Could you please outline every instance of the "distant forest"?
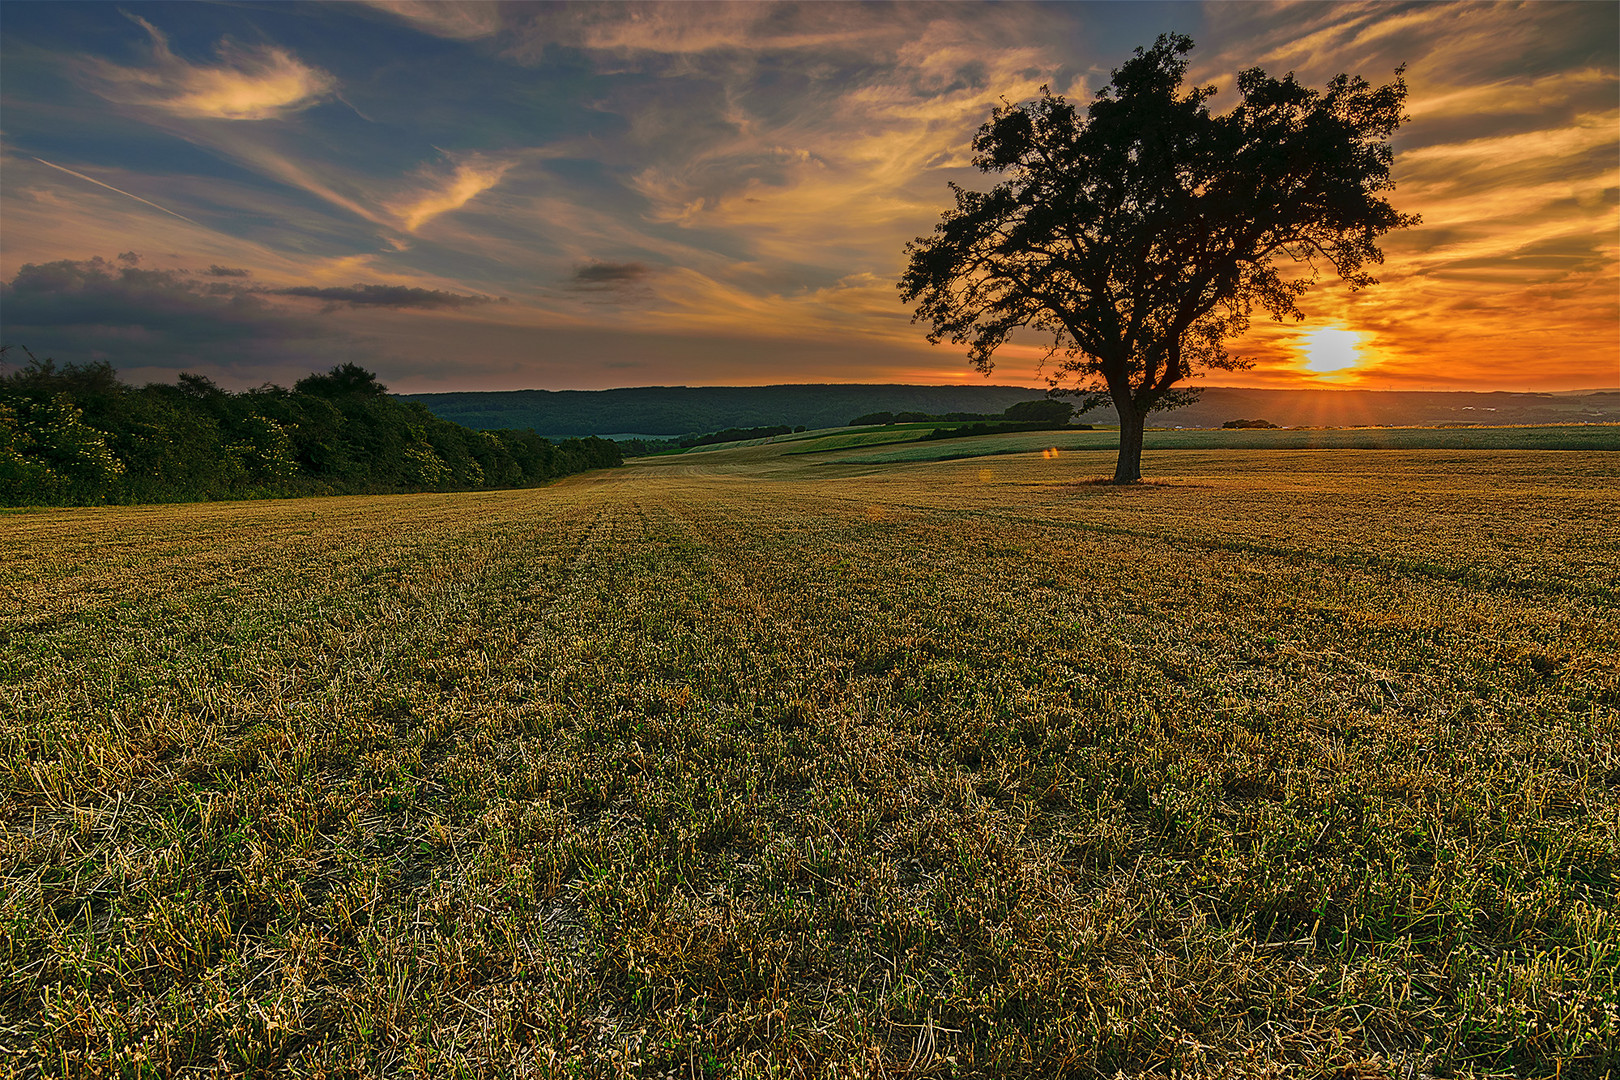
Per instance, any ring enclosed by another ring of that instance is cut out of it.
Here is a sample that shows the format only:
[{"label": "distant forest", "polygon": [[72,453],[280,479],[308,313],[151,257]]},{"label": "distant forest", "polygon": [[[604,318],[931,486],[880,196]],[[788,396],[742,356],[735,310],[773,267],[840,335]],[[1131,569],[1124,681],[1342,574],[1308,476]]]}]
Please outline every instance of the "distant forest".
[{"label": "distant forest", "polygon": [[850,384],[804,384],[755,387],[647,387],[586,391],[554,391],[536,390],[405,395],[406,399],[423,404],[437,415],[474,428],[527,427],[547,435],[632,434],[668,437],[770,426],[821,428],[847,425],[852,417],[881,410],[942,414],[950,412],[999,413],[1008,406],[1043,394],[1042,390],[1008,386],[918,386]]},{"label": "distant forest", "polygon": [[108,363],[59,366],[32,358],[26,366],[0,378],[0,506],[172,502],[310,495],[472,490],[531,486],[583,470],[620,465],[623,459],[616,443],[598,438],[570,438],[555,444],[529,430],[474,430],[437,417],[421,405],[389,395],[373,374],[351,363],[298,381],[290,391],[274,385],[232,394],[201,376],[182,374],[176,384],[125,385]]},{"label": "distant forest", "polygon": [[[441,417],[474,428],[530,428],[547,436],[635,434],[666,437],[772,425],[805,426],[811,429],[841,426],[864,414],[999,414],[1009,406],[1043,395],[1043,390],[1012,386],[913,386],[894,384],[789,384],[757,387],[646,387],[588,391],[536,390],[403,395]],[[1543,393],[1317,390],[1282,390],[1206,387],[1195,404],[1153,416],[1154,425],[1218,428],[1231,419],[1260,418],[1280,426],[1433,426],[1451,423],[1519,424],[1620,423],[1620,393]],[[1076,418],[1102,425],[1115,423],[1113,409],[1105,407]]]}]

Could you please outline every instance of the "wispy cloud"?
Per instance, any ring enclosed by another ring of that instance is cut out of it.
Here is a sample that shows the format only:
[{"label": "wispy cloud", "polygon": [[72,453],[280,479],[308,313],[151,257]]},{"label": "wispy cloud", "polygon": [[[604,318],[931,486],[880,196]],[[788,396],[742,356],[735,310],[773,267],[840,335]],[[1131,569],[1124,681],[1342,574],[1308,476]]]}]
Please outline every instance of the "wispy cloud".
[{"label": "wispy cloud", "polygon": [[781,5],[707,2],[681,3],[642,2],[595,9],[582,5],[567,11],[580,44],[588,49],[669,54],[689,54],[725,49],[750,51],[810,49],[857,42],[871,27],[858,8],[838,3]]},{"label": "wispy cloud", "polygon": [[501,30],[503,23],[499,5],[488,0],[366,0],[368,6],[401,18],[424,32],[442,37],[461,40],[473,40],[494,35]]},{"label": "wispy cloud", "polygon": [[517,162],[474,154],[451,160],[450,172],[429,168],[421,169],[417,176],[420,186],[391,200],[386,206],[407,233],[415,233],[426,223],[441,215],[461,208],[481,194],[495,187]]},{"label": "wispy cloud", "polygon": [[281,149],[271,140],[232,127],[201,132],[186,132],[187,137],[228,159],[251,169],[265,177],[307,193],[360,219],[386,229],[397,228],[397,220],[381,208],[368,190],[380,185],[371,179],[330,161],[306,160],[304,156]]},{"label": "wispy cloud", "polygon": [[[771,96],[761,83],[774,78],[772,66],[760,67],[756,53],[721,52],[705,62],[704,77],[724,92],[707,123],[697,125],[678,103],[655,103],[637,114],[635,136],[648,146],[650,162],[633,179],[655,220],[732,230],[775,258],[844,258],[856,247],[871,253],[878,234],[894,243],[869,270],[894,268],[908,231],[930,223],[951,172],[967,166],[971,137],[1002,95],[1015,99],[1032,95],[1043,82],[1065,89],[1060,52],[1027,42],[1027,12],[976,9],[972,18],[902,18],[872,25],[865,9],[831,6],[861,37],[865,63],[856,63],[834,51],[809,67],[814,74],[787,100]],[[805,31],[787,40],[815,39],[818,35]],[[842,38],[829,30],[819,37]]]},{"label": "wispy cloud", "polygon": [[300,61],[288,51],[277,46],[243,47],[223,40],[217,48],[219,64],[195,65],[172,52],[165,34],[143,18],[129,16],[150,34],[153,63],[148,67],[129,67],[98,60],[86,62],[97,91],[110,100],[156,108],[180,117],[251,121],[278,119],[311,107],[335,90],[338,81],[329,74]]}]

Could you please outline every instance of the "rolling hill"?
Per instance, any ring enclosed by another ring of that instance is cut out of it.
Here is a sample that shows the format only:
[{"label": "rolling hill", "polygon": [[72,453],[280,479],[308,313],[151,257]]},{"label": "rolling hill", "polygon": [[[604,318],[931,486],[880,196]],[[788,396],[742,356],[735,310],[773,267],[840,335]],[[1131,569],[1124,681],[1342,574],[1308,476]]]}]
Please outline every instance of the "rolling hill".
[{"label": "rolling hill", "polygon": [[[532,390],[401,395],[420,403],[441,418],[475,429],[531,428],[545,436],[629,434],[671,435],[775,424],[801,425],[816,428],[844,425],[857,415],[875,411],[960,412],[999,413],[1010,404],[1044,395],[1040,388],[992,385],[922,386],[891,384],[792,384],[756,387],[642,387],[589,391]],[[1423,426],[1458,424],[1620,423],[1620,391],[1553,393],[1284,390],[1208,387],[1196,404],[1151,418],[1157,426],[1216,427],[1231,419],[1263,419],[1282,426]],[[1114,417],[1103,409],[1083,419],[1107,425]]]}]

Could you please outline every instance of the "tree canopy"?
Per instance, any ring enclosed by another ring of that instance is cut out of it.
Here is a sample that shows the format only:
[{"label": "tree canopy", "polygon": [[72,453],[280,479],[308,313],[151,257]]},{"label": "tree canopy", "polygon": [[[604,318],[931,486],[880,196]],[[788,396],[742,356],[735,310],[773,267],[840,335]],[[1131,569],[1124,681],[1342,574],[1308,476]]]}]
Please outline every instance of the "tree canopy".
[{"label": "tree canopy", "polygon": [[595,437],[553,443],[528,430],[474,431],[439,418],[420,405],[390,397],[372,373],[350,363],[299,381],[292,391],[269,385],[234,395],[200,375],[181,373],[176,385],[127,386],[108,362],[62,366],[30,358],[30,363],[0,377],[0,506],[159,502],[297,495],[481,489],[536,485],[570,473],[621,464],[618,445]]},{"label": "tree canopy", "polygon": [[1115,482],[1139,481],[1146,414],[1187,401],[1185,384],[1200,368],[1235,369],[1248,363],[1229,354],[1224,344],[1245,332],[1256,305],[1278,320],[1303,317],[1295,302],[1317,279],[1324,263],[1355,289],[1376,283],[1367,268],[1383,261],[1377,238],[1419,219],[1397,212],[1379,193],[1392,188],[1390,136],[1404,120],[1404,78],[1375,88],[1359,77],[1339,75],[1323,92],[1249,68],[1236,78],[1241,102],[1221,116],[1209,111],[1214,86],[1182,88],[1191,38],[1163,34],[1151,49],[1138,49],[1084,111],[1043,87],[1039,99],[998,107],[973,142],[975,167],[1008,178],[986,193],[951,184],[957,205],[944,213],[933,234],[908,244],[909,265],[899,284],[903,300],[916,305],[914,319],[932,324],[927,339],[969,345],[969,362],[988,375],[998,348],[1020,329],[1046,338],[1052,385],[1084,396],[1083,410],[1110,399],[1120,417],[1120,453]]}]

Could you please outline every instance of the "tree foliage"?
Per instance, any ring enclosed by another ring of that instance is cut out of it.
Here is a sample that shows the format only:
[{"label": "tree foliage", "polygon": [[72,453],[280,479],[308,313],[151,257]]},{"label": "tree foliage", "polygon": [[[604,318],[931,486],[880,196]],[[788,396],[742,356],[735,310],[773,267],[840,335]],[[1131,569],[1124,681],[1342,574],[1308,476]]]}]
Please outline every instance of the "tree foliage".
[{"label": "tree foliage", "polygon": [[1148,412],[1186,402],[1185,382],[1201,369],[1246,367],[1224,344],[1245,332],[1257,306],[1276,319],[1303,317],[1295,303],[1317,279],[1324,264],[1356,289],[1375,283],[1367,268],[1383,261],[1377,238],[1418,219],[1396,212],[1379,193],[1391,188],[1392,149],[1387,141],[1402,121],[1406,87],[1400,73],[1384,87],[1341,74],[1322,93],[1253,68],[1238,74],[1239,104],[1221,116],[1210,112],[1211,86],[1182,89],[1192,40],[1166,34],[1124,64],[1085,111],[1045,89],[1037,100],[999,107],[973,140],[975,167],[1008,178],[985,193],[952,185],[956,206],[944,214],[933,236],[914,240],[900,290],[933,341],[967,344],[971,364],[988,374],[998,349],[1019,331],[1033,331],[1048,341],[1052,384],[1084,396],[1083,409],[1110,399],[1120,417],[1121,449],[1116,481],[1140,480],[1141,435]]},{"label": "tree foliage", "polygon": [[898,413],[883,411],[864,414],[849,421],[847,426],[891,425],[897,423],[924,423],[938,421],[953,422],[994,420],[1044,425],[1050,427],[1061,427],[1067,424],[1074,411],[1074,405],[1048,397],[1039,399],[1015,402],[999,413],[965,412],[956,411],[934,414],[912,411]]},{"label": "tree foliage", "polygon": [[550,442],[527,430],[475,431],[435,417],[423,406],[391,397],[372,373],[351,364],[298,381],[293,390],[268,385],[239,394],[229,393],[202,376],[182,374],[175,385],[126,386],[107,363],[64,366],[33,360],[0,379],[0,505],[72,505],[185,501],[250,497],[516,487],[542,483],[572,473],[621,463],[617,445],[597,437]]}]

